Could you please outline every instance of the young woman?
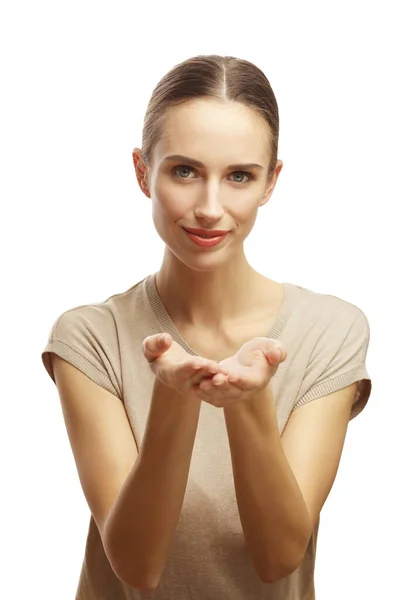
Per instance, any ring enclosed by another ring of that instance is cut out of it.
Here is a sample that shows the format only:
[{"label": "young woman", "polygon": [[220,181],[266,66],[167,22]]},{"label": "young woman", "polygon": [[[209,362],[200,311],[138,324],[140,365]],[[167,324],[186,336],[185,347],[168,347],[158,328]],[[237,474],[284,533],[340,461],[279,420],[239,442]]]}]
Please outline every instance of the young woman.
[{"label": "young woman", "polygon": [[[369,339],[369,324],[362,310],[342,299],[265,277],[250,267],[242,247],[254,224],[259,208],[269,201],[283,165],[277,158],[279,122],[276,98],[263,72],[247,61],[211,55],[192,58],[174,67],[158,84],[148,105],[141,148],[132,153],[139,188],[152,201],[154,225],[166,248],[160,269],[124,292],[113,295],[102,303],[76,307],[62,314],[54,324],[42,360],[56,384],[82,487],[92,514],[76,599],[81,600],[118,600],[149,598],[168,600],[312,600],[315,596],[313,579],[319,514],[335,479],[349,420],[362,411],[372,390],[365,363]],[[266,263],[279,253],[280,247],[269,248],[266,241]]]}]

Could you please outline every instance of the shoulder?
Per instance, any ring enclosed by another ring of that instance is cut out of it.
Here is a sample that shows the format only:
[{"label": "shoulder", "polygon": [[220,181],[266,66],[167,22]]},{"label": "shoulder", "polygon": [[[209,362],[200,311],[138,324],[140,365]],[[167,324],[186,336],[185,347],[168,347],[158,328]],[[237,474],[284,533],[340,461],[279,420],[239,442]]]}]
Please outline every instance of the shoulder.
[{"label": "shoulder", "polygon": [[88,336],[92,336],[100,332],[106,335],[115,332],[117,322],[126,315],[131,315],[135,313],[135,305],[143,293],[143,284],[145,280],[141,280],[125,291],[116,293],[99,302],[95,302],[79,305],[66,310],[56,318],[51,329],[50,337],[56,337],[61,334],[67,334],[71,335],[74,332],[85,332]]},{"label": "shoulder", "polygon": [[333,294],[318,291],[295,284],[291,284],[296,290],[299,301],[300,307],[311,319],[315,324],[319,324],[320,327],[337,326],[341,329],[356,327],[369,330],[369,324],[367,316],[360,307],[343,298]]},{"label": "shoulder", "polygon": [[140,288],[140,281],[123,293],[114,294],[102,302],[79,305],[65,311],[56,318],[51,327],[46,346],[42,351],[42,361],[51,378],[55,381],[51,355],[56,354],[80,370],[96,383],[117,396],[122,397],[121,336],[127,331],[132,323],[131,319],[139,318],[142,313],[137,308],[137,292]]},{"label": "shoulder", "polygon": [[316,292],[302,288],[302,293],[307,300],[304,305],[308,308],[301,313],[303,336],[300,343],[303,369],[302,380],[294,408],[301,406],[311,400],[336,392],[353,383],[364,381],[359,386],[352,410],[351,419],[360,412],[367,402],[371,389],[370,377],[366,365],[366,360],[370,338],[370,329],[368,319],[360,307],[340,297],[330,294]]}]

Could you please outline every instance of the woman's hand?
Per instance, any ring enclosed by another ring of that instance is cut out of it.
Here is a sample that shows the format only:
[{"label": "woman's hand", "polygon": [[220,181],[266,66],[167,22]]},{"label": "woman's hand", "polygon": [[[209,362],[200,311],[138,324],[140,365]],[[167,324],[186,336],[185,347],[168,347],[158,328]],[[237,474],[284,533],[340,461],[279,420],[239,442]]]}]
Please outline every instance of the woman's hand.
[{"label": "woman's hand", "polygon": [[167,386],[172,388],[180,394],[185,395],[189,394],[200,399],[199,390],[199,384],[205,378],[211,378],[216,374],[223,376],[227,375],[228,371],[216,361],[189,354],[177,343],[173,340],[170,334],[165,333],[163,334],[157,334],[144,338],[142,345],[142,351],[157,379]]},{"label": "woman's hand", "polygon": [[277,370],[280,363],[288,356],[281,343],[272,338],[259,337],[246,342],[234,356],[222,360],[219,365],[227,370],[227,374],[217,374],[211,377],[207,377],[200,381],[198,394],[201,399],[217,407],[223,407],[239,401],[245,401],[261,389],[266,387]]}]

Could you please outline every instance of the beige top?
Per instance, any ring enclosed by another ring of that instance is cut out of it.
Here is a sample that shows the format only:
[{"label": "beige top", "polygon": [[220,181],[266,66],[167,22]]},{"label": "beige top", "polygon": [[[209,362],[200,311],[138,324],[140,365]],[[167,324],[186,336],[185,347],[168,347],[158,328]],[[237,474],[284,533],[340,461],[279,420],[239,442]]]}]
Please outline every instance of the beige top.
[{"label": "beige top", "polygon": [[[301,565],[293,574],[273,583],[264,583],[258,578],[245,546],[236,502],[229,447],[223,411],[206,403],[202,404],[185,497],[168,562],[157,589],[150,592],[141,592],[123,583],[115,574],[108,562],[95,521],[91,516],[76,600],[272,600],[314,600],[314,570],[318,522]],[[159,297],[153,273],[123,293],[117,294],[100,303],[76,307],[63,313],[54,324],[42,356],[45,367],[54,380],[49,354],[53,352],[72,364],[99,385],[115,395],[124,403],[134,437],[140,452],[151,398],[154,376],[142,354],[141,345],[144,337],[160,332],[167,332],[191,354],[196,354],[179,334]],[[365,362],[369,341],[369,325],[364,313],[356,306],[334,296],[321,294],[291,283],[285,283],[285,296],[279,312],[270,330],[264,336],[281,340],[287,352],[287,360],[282,363],[271,381],[279,427],[281,434],[292,411],[302,404],[345,387],[356,381],[360,382],[351,417],[355,417],[364,408],[372,389]]]}]

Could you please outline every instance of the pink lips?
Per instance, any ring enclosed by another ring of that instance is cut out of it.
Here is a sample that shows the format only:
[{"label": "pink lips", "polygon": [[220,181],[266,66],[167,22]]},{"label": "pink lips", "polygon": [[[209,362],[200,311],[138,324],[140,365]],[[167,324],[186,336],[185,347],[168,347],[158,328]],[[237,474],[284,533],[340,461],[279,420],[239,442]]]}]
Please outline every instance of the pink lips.
[{"label": "pink lips", "polygon": [[223,235],[229,234],[229,230],[211,230],[195,228],[185,228],[186,231],[193,234],[202,236],[215,237]]},{"label": "pink lips", "polygon": [[194,231],[198,232],[199,231],[205,231],[203,230],[189,230],[184,229],[190,239],[196,244],[202,247],[211,247],[216,245],[222,242],[226,237],[229,232],[221,232],[220,230],[216,232],[208,230],[207,232],[201,235],[213,235],[213,237],[200,237],[200,235],[192,232]]}]

